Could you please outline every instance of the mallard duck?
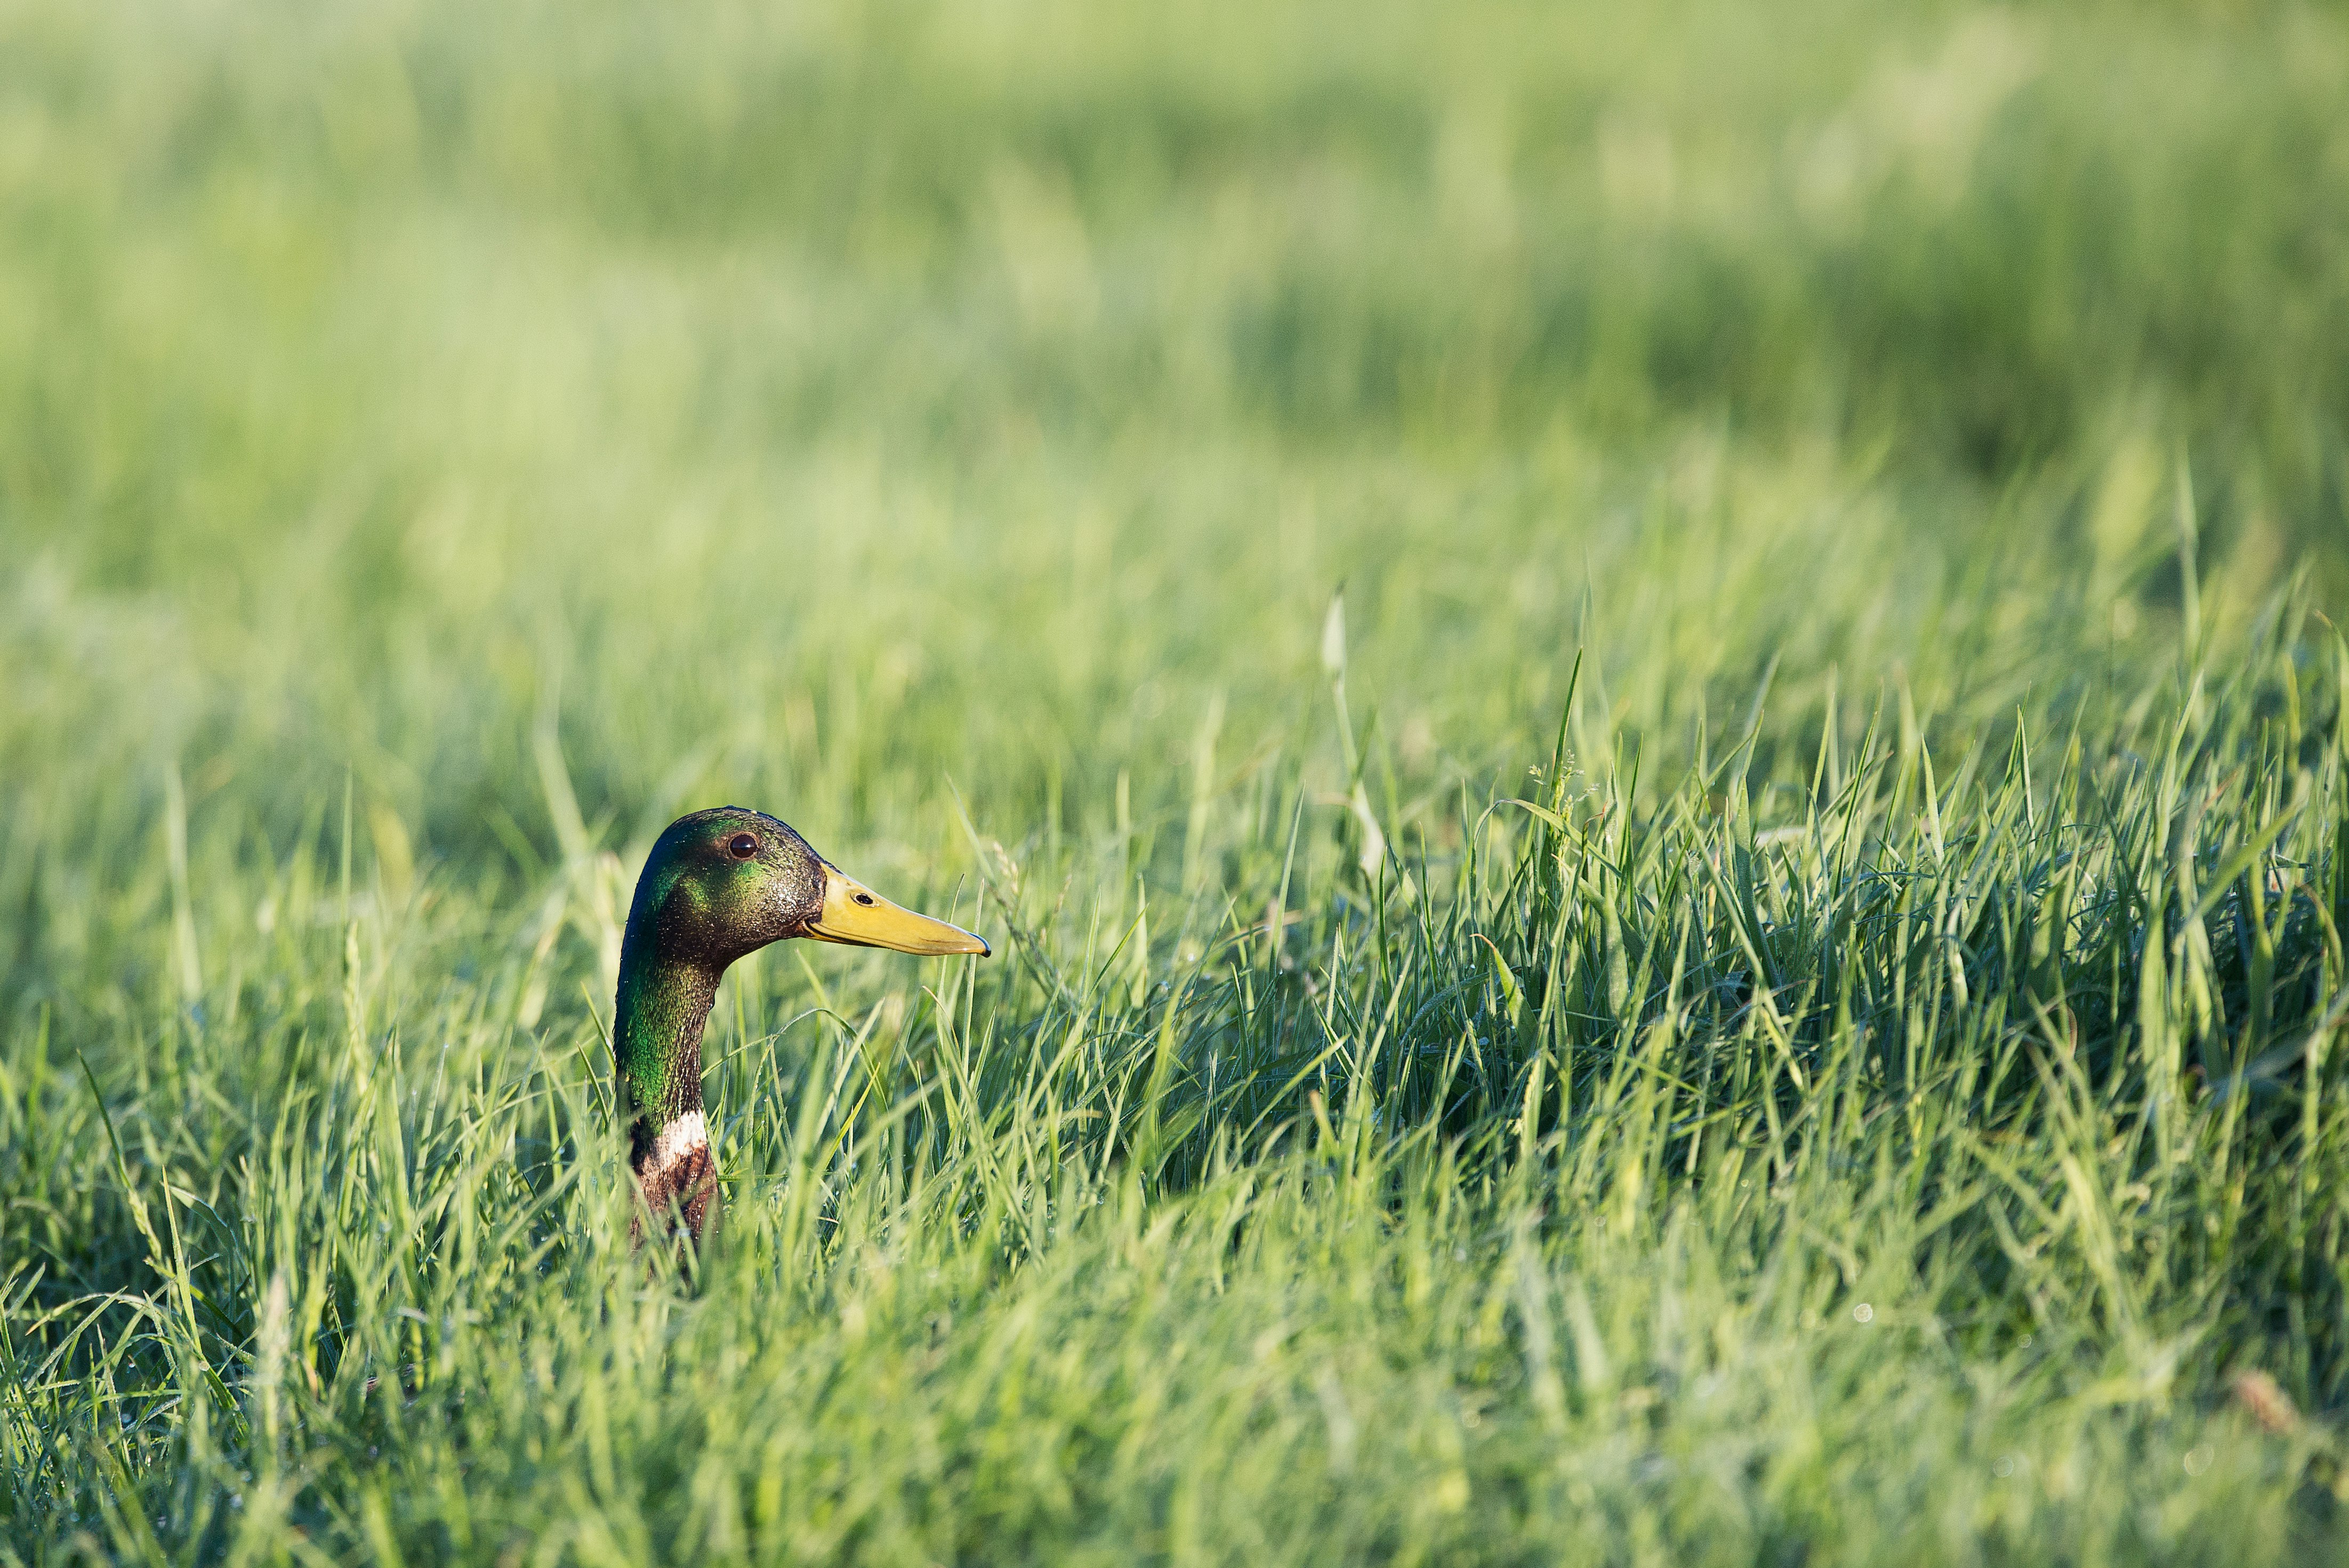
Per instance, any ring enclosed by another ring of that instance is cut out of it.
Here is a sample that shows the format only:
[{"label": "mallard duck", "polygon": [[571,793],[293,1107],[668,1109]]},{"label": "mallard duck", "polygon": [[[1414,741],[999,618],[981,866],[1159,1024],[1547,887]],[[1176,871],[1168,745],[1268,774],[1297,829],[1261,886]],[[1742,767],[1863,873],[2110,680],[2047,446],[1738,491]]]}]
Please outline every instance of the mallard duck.
[{"label": "mallard duck", "polygon": [[747,808],[726,806],[691,813],[671,824],[656,841],[636,886],[624,937],[616,997],[613,1045],[618,1103],[627,1119],[630,1164],[643,1203],[631,1234],[640,1240],[646,1217],[659,1224],[681,1218],[684,1231],[698,1241],[718,1218],[719,1201],[701,1094],[701,1041],[720,977],[733,961],[777,940],[801,937],[916,954],[990,953],[979,936],[892,904],[831,865],[785,822]]}]

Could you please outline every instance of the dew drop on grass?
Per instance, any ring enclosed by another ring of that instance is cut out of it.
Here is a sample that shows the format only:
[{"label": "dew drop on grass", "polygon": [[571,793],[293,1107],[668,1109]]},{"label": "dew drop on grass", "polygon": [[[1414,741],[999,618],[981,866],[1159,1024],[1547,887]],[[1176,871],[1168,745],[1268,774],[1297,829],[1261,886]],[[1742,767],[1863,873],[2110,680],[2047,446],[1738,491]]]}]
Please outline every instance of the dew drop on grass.
[{"label": "dew drop on grass", "polygon": [[1852,1317],[1857,1323],[1864,1324],[1871,1323],[1874,1315],[1872,1305],[1864,1302],[1855,1305],[1852,1310]]}]

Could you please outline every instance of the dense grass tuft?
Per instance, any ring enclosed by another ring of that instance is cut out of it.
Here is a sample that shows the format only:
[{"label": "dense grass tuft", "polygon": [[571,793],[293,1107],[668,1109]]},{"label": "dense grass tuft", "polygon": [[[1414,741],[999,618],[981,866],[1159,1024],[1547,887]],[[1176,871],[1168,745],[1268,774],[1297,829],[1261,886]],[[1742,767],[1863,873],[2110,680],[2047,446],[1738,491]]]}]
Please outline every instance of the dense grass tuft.
[{"label": "dense grass tuft", "polygon": [[[2335,1561],[2349,1493],[2349,27],[2303,7],[1697,7],[1239,8],[397,5],[244,10],[98,2],[0,12],[0,1562],[1298,1562],[1889,1563]],[[670,816],[729,799],[777,811],[855,876],[996,941],[988,963],[771,948],[729,974],[706,1050],[729,1217],[701,1259],[632,1257],[605,1036],[633,875]]]}]

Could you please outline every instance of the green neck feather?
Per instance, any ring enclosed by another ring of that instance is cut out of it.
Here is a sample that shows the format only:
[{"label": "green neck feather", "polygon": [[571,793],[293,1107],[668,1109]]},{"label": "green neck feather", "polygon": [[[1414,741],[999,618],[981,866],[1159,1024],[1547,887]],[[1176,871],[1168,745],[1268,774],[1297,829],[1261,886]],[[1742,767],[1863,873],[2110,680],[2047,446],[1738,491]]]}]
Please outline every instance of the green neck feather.
[{"label": "green neck feather", "polygon": [[701,1108],[701,1041],[719,976],[704,964],[661,955],[633,929],[624,946],[617,990],[614,1039],[616,1077],[635,1150],[641,1155],[659,1129],[678,1117]]}]

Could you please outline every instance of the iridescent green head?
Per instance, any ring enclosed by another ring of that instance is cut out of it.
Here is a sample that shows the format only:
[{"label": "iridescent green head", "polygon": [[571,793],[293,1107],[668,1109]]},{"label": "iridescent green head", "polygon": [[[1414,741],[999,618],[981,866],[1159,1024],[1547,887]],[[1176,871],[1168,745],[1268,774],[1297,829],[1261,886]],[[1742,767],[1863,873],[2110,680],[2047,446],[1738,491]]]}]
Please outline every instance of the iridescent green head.
[{"label": "iridescent green head", "polygon": [[797,937],[920,954],[988,953],[988,944],[972,933],[895,906],[831,866],[786,824],[762,813],[728,806],[693,813],[671,824],[655,843],[637,884],[624,938],[615,1012],[615,1072],[629,1122],[632,1168],[655,1214],[673,1201],[682,1205],[688,1228],[698,1233],[714,1193],[700,1096],[700,1041],[719,978],[731,961],[771,942]]},{"label": "iridescent green head", "polygon": [[818,855],[795,830],[777,818],[745,808],[727,806],[697,812],[674,822],[656,841],[636,889],[624,943],[623,971],[633,956],[721,971],[734,960],[778,940],[801,937],[924,954],[988,953],[988,944],[966,930],[898,908],[852,879]]}]

